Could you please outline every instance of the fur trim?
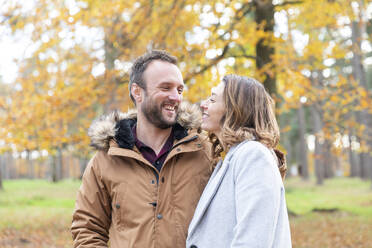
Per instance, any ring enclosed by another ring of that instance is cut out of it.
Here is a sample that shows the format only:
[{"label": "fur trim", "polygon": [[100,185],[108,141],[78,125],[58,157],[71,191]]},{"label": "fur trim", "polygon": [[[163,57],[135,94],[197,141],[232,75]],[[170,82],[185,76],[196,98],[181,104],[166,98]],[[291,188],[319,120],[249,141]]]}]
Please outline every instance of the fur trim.
[{"label": "fur trim", "polygon": [[177,121],[180,125],[186,129],[200,129],[202,121],[202,114],[200,108],[196,104],[192,104],[187,102],[183,102],[180,106],[180,110],[178,116]]},{"label": "fur trim", "polygon": [[[92,146],[99,150],[107,150],[109,147],[109,143],[111,139],[119,137],[122,141],[126,140],[124,147],[132,148],[132,141],[133,137],[130,135],[122,138],[123,133],[118,134],[118,129],[128,129],[132,122],[124,123],[119,121],[126,119],[136,121],[137,115],[137,111],[133,109],[125,113],[115,111],[107,115],[104,115],[92,122],[92,123],[88,131],[88,135],[91,140],[91,146]],[[196,105],[185,102],[182,102],[179,108],[179,113],[177,119],[177,123],[185,129],[200,129],[202,117],[200,108]]]}]

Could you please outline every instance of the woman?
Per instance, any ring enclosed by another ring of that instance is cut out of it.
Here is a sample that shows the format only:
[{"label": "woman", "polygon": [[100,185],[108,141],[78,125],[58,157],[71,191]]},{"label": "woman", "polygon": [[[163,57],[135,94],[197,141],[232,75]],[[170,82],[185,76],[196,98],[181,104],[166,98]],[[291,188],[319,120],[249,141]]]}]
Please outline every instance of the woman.
[{"label": "woman", "polygon": [[260,83],[253,79],[235,75],[227,75],[217,87],[213,88],[211,96],[201,105],[203,112],[202,128],[209,132],[212,145],[213,156],[216,160],[223,158],[215,167],[212,175],[201,197],[189,227],[186,248],[270,248],[274,247],[283,248],[291,247],[291,242],[289,224],[285,199],[285,193],[281,173],[284,178],[285,168],[284,157],[277,151],[272,150],[279,142],[279,130],[273,109],[273,101]]}]

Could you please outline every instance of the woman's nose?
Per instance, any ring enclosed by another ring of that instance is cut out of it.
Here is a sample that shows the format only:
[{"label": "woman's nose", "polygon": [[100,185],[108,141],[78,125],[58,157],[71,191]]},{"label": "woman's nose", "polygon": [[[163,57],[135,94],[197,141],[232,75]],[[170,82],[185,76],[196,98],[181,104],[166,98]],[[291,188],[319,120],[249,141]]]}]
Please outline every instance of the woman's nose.
[{"label": "woman's nose", "polygon": [[202,110],[206,110],[207,108],[207,100],[204,100],[202,101],[200,106]]}]

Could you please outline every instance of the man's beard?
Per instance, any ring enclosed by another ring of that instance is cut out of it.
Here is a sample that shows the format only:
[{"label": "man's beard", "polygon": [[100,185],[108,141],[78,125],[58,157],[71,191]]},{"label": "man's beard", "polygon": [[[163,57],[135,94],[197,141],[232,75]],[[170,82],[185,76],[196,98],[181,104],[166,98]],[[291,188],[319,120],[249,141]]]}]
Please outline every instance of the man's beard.
[{"label": "man's beard", "polygon": [[166,129],[169,128],[175,124],[177,117],[178,113],[176,110],[176,116],[174,120],[172,121],[168,121],[163,118],[162,111],[162,106],[164,103],[159,107],[159,106],[155,104],[156,103],[150,100],[152,99],[148,99],[142,104],[141,109],[144,115],[148,121],[158,128],[162,129]]}]

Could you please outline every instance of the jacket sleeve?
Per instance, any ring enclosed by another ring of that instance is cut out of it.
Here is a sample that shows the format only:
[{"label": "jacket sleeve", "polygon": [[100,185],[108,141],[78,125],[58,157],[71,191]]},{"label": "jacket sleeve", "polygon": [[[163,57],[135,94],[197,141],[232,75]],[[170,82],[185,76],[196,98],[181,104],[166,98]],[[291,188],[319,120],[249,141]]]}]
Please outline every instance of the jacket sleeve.
[{"label": "jacket sleeve", "polygon": [[98,165],[97,153],[88,164],[82,179],[82,184],[77,194],[77,198],[73,215],[71,230],[73,241],[73,247],[86,248],[99,248],[108,247],[107,243],[109,238],[109,230],[111,223],[111,207],[109,194],[104,186]]},{"label": "jacket sleeve", "polygon": [[256,248],[272,248],[275,235],[278,217],[280,209],[280,204],[283,187],[278,168],[275,164],[275,162],[268,149],[256,142],[248,142],[241,147],[234,155],[231,161],[234,169],[235,191],[236,217],[237,223],[233,231],[233,238],[231,248],[241,248],[245,247]]}]

